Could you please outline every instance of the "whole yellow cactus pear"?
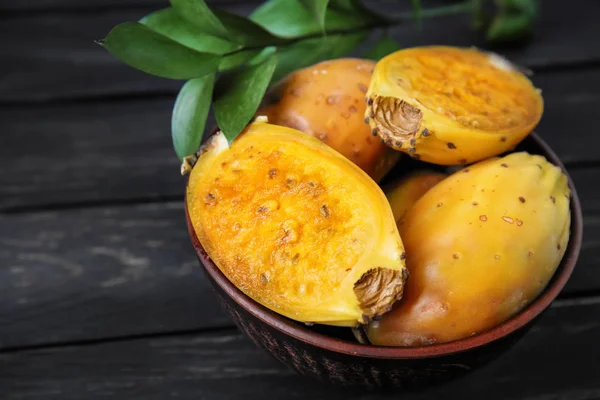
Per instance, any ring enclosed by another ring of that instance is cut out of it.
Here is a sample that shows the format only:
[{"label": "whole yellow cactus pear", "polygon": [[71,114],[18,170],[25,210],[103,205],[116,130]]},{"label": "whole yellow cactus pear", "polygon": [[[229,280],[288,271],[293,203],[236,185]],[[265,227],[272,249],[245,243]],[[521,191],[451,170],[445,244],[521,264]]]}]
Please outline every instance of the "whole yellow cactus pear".
[{"label": "whole yellow cactus pear", "polygon": [[403,256],[404,248],[389,205],[381,189],[368,175],[349,160],[314,137],[293,129],[259,121],[251,123],[229,146],[222,132],[212,136],[199,153],[190,174],[186,194],[186,201],[190,223],[205,251],[228,279],[249,297],[272,310],[297,321],[342,326],[356,326],[388,311],[396,300],[401,297],[408,274]]},{"label": "whole yellow cactus pear", "polygon": [[366,107],[364,100],[375,64],[374,61],[356,58],[342,58],[324,61],[292,73],[275,86],[268,97],[276,99],[258,111],[257,115],[265,115],[272,124],[294,128],[317,138],[339,152],[361,168],[377,182],[392,168],[399,159],[400,153],[390,148],[372,135],[371,128],[363,121]]},{"label": "whole yellow cactus pear", "polygon": [[543,100],[541,94],[521,72],[500,56],[476,50],[442,46],[411,48],[394,52],[380,60],[376,65],[367,95],[367,108],[365,115],[373,131],[389,146],[423,161],[444,165],[468,164],[501,154],[513,148],[529,134],[540,121],[543,111]]},{"label": "whole yellow cactus pear", "polygon": [[408,211],[416,202],[420,198],[430,189],[447,176],[439,172],[427,171],[417,171],[402,179],[387,186],[384,191],[389,202],[397,224],[399,223]]},{"label": "whole yellow cactus pear", "polygon": [[519,152],[500,158],[493,158],[477,163],[449,176],[429,190],[409,211],[399,229],[407,254],[407,264],[411,277],[406,287],[403,299],[395,305],[392,311],[368,326],[367,335],[372,344],[398,346],[415,346],[453,341],[487,330],[515,315],[539,295],[555,272],[566,250],[570,232],[570,194],[566,175],[542,156]]}]

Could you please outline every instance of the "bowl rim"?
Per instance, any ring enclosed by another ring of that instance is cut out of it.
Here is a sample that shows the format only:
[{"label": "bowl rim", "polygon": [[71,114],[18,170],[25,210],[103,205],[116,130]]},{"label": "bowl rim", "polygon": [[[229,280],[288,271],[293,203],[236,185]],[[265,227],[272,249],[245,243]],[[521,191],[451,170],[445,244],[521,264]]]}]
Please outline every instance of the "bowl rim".
[{"label": "bowl rim", "polygon": [[566,251],[557,270],[549,283],[540,295],[524,309],[506,321],[486,331],[461,339],[445,343],[411,347],[382,346],[349,342],[345,340],[322,334],[311,330],[300,322],[289,319],[260,304],[245,294],[232,283],[220,270],[208,256],[201,245],[190,220],[187,204],[187,189],[184,201],[185,217],[194,248],[205,270],[211,278],[229,297],[250,314],[264,323],[284,334],[310,345],[329,351],[365,358],[390,359],[421,359],[451,355],[478,348],[507,336],[525,326],[548,308],[562,290],[572,274],[578,259],[582,243],[583,227],[583,219],[580,201],[573,181],[560,159],[546,142],[536,133],[532,131],[525,140],[530,140],[541,149],[544,156],[566,174],[571,192],[571,234]]}]

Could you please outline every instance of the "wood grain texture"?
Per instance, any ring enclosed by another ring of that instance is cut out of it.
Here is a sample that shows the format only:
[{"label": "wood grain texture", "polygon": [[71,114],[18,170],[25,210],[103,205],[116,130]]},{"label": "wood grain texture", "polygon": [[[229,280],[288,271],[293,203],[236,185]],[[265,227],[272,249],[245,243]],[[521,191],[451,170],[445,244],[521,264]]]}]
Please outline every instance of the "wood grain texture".
[{"label": "wood grain texture", "polygon": [[[136,20],[157,8],[155,7],[104,9],[75,13],[60,11],[34,14],[22,13],[4,18],[0,27],[0,53],[4,61],[0,67],[0,102],[30,102],[58,99],[156,93],[173,93],[181,86],[180,82],[156,78],[135,70],[123,64],[93,42],[105,36],[112,27],[120,22]],[[496,49],[516,62],[535,69],[551,66],[595,62],[600,61],[600,43],[596,38],[596,16],[600,11],[600,2],[572,0],[567,8],[560,2],[544,2],[534,41],[524,47]],[[394,28],[390,31],[403,47],[427,44],[447,44],[486,47],[483,37],[471,31],[466,16],[452,16],[425,21],[421,31],[411,22]],[[246,16],[256,5],[244,2],[236,5],[228,3],[221,6]],[[363,48],[371,47],[376,38],[375,34],[370,42],[366,43]],[[14,4],[27,2],[10,2]]]},{"label": "wood grain texture", "polygon": [[266,355],[234,330],[206,334],[105,343],[91,346],[72,346],[0,355],[0,386],[5,400],[30,399],[90,400],[109,398],[138,399],[199,399],[224,400],[256,398],[263,399],[359,399],[363,400],[400,398],[411,400],[436,398],[545,400],[550,399],[597,399],[600,395],[600,359],[594,350],[600,331],[600,324],[595,317],[600,313],[600,301],[596,298],[583,304],[563,303],[548,310],[538,323],[515,347],[491,364],[458,381],[416,393],[390,393],[386,394],[352,391],[324,385],[298,376]]},{"label": "wood grain texture", "polygon": [[140,198],[159,199],[163,196],[183,195],[184,181],[179,172],[179,162],[171,145],[170,121],[174,98],[151,100],[123,101],[11,108],[0,111],[3,134],[10,146],[0,146],[0,208],[19,207],[38,204],[59,204],[67,201],[73,203],[115,199],[120,200]]},{"label": "wood grain texture", "polygon": [[221,311],[201,270],[186,230],[183,208],[180,203],[157,204],[29,214],[0,218],[0,347],[11,347],[43,343],[52,343],[69,341],[219,327],[230,325],[229,318]]},{"label": "wood grain texture", "polygon": [[[5,11],[29,11],[67,10],[69,11],[107,8],[126,7],[163,7],[168,4],[168,0],[88,0],[84,1],[78,0],[32,0],[22,1],[0,0],[0,10]],[[262,0],[205,0],[210,6],[237,5],[244,3],[260,3]]]},{"label": "wood grain texture", "polygon": [[[204,329],[231,325],[230,319],[221,311],[197,260],[188,235],[181,202],[46,212],[5,216],[0,216],[0,349],[45,344]],[[600,218],[586,218],[583,251],[575,271],[563,293],[568,296],[600,290],[600,270],[596,268],[600,259]]]},{"label": "wood grain texture", "polygon": [[[164,96],[159,98],[79,102],[63,104],[6,107],[0,110],[0,125],[3,137],[10,146],[0,146],[0,210],[37,206],[111,201],[152,200],[182,197],[184,181],[179,175],[179,163],[172,148],[170,128],[171,114],[175,96]],[[592,164],[600,160],[594,141],[597,136],[595,130],[589,128],[600,107],[600,76],[597,69],[589,68],[566,73],[548,72],[535,75],[534,82],[543,91],[546,100],[544,117],[537,130],[567,164]],[[578,169],[572,171],[580,190],[588,193],[583,197],[585,210],[600,210],[600,195],[586,186],[594,182],[594,173]],[[212,116],[206,126],[213,126],[214,120]]]}]

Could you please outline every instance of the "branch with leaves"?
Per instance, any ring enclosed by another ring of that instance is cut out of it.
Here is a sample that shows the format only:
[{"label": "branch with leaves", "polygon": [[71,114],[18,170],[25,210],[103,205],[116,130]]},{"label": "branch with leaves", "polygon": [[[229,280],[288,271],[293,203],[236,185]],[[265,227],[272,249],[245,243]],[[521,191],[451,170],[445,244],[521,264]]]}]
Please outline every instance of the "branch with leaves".
[{"label": "branch with leaves", "polygon": [[359,0],[269,0],[261,5],[247,18],[221,10],[209,8],[204,0],[171,0],[171,6],[148,15],[135,22],[125,22],[114,27],[104,39],[97,42],[127,65],[149,74],[165,78],[186,81],[177,97],[172,114],[172,135],[174,148],[180,159],[195,152],[200,145],[211,105],[218,125],[230,142],[241,132],[254,116],[270,84],[297,70],[325,60],[347,56],[368,38],[374,29],[384,29],[378,41],[363,58],[378,59],[398,49],[399,45],[386,34],[386,28],[414,19],[420,22],[424,18],[460,13],[470,13],[474,24],[479,30],[486,30],[488,39],[494,41],[519,38],[530,33],[537,11],[535,0],[497,0],[494,12],[488,11],[490,0],[471,0],[432,9],[422,9],[420,0],[411,0],[414,12],[393,16],[385,15],[368,8]]}]

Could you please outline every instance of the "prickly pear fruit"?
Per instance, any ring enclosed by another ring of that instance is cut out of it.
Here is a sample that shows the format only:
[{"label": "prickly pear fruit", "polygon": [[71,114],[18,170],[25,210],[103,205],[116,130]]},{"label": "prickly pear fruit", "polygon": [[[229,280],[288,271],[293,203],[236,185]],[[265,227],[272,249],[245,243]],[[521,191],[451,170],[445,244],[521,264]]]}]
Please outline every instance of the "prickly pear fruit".
[{"label": "prickly pear fruit", "polygon": [[400,153],[389,148],[377,138],[372,135],[370,127],[363,121],[366,107],[364,100],[375,64],[373,61],[354,58],[342,58],[322,62],[295,72],[286,77],[276,86],[268,97],[275,100],[272,104],[260,109],[257,114],[267,116],[270,123],[295,128],[319,139],[345,156],[370,175],[375,181],[379,181],[399,159]]},{"label": "prickly pear fruit", "polygon": [[520,152],[500,158],[488,159],[457,172],[440,182],[427,192],[409,211],[400,227],[400,233],[406,247],[408,267],[411,275],[402,300],[378,322],[371,323],[367,330],[368,339],[376,345],[412,346],[446,342],[467,337],[486,330],[506,320],[521,310],[540,294],[556,270],[566,250],[570,226],[570,192],[565,174],[541,156]]},{"label": "prickly pear fruit", "polygon": [[383,189],[389,202],[397,224],[401,221],[408,211],[416,202],[420,198],[430,189],[447,176],[443,174],[431,171],[417,171]]},{"label": "prickly pear fruit", "polygon": [[247,295],[268,308],[297,321],[345,326],[355,326],[387,311],[402,294],[408,272],[404,264],[404,249],[389,205],[382,191],[370,177],[348,159],[315,138],[296,130],[261,122],[253,122],[229,145],[221,132],[212,137],[198,154],[188,181],[186,200],[190,221],[200,242],[209,256],[228,279]]},{"label": "prickly pear fruit", "polygon": [[500,56],[475,50],[441,46],[411,48],[394,52],[380,60],[375,68],[366,99],[368,105],[365,115],[373,131],[389,146],[424,161],[444,165],[468,164],[501,154],[514,147],[527,136],[538,123],[543,113],[543,100],[541,94],[521,72]]}]

